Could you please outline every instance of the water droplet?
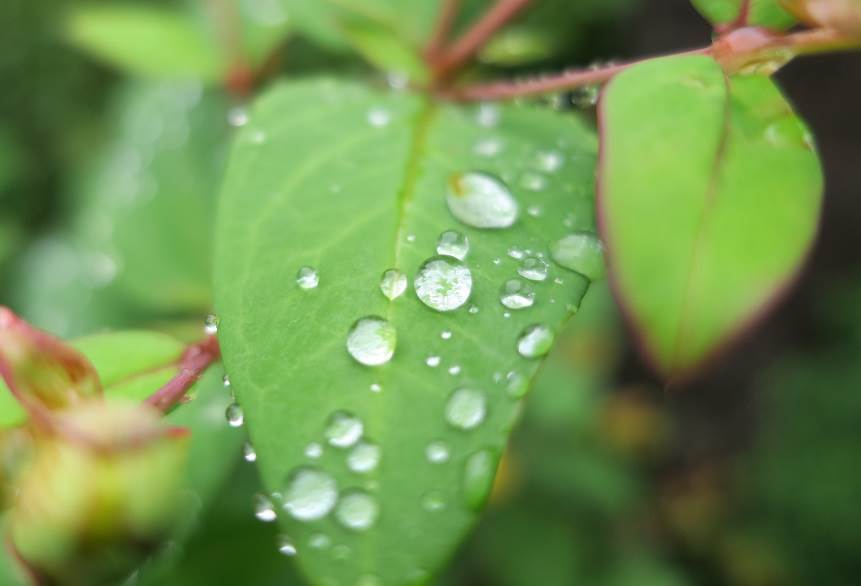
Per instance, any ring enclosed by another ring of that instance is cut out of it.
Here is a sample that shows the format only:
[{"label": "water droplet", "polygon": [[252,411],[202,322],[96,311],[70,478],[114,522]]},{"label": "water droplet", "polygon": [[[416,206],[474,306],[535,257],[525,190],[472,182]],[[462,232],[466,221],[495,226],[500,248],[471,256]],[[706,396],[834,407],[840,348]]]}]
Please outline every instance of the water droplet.
[{"label": "water droplet", "polygon": [[284,495],[284,503],[283,508],[294,518],[301,521],[309,521],[322,518],[330,512],[336,503],[338,496],[336,481],[328,474],[315,468],[307,467],[302,467],[297,469],[290,475]]},{"label": "water droplet", "polygon": [[468,309],[468,313],[472,315],[479,313],[480,309],[477,305],[473,304],[472,303]]},{"label": "water droplet", "polygon": [[359,490],[354,490],[343,495],[338,504],[335,513],[336,518],[344,527],[358,531],[365,530],[373,526],[379,514],[379,507],[375,499],[369,494]]},{"label": "water droplet", "polygon": [[463,261],[469,251],[469,241],[467,237],[458,231],[453,230],[449,230],[440,234],[437,243],[436,251],[440,255],[453,257]]},{"label": "water droplet", "polygon": [[517,342],[517,350],[519,354],[525,358],[538,358],[543,356],[548,353],[552,346],[554,338],[554,334],[548,327],[541,324],[535,324],[526,328],[521,334]]},{"label": "water droplet", "polygon": [[412,243],[416,241],[416,236],[413,234],[408,234],[406,237],[406,241],[410,243]]},{"label": "water droplet", "polygon": [[406,275],[397,269],[388,269],[382,275],[380,283],[380,288],[384,296],[391,300],[395,299],[402,295],[408,286],[408,279]]},{"label": "water droplet", "polygon": [[441,339],[445,340],[449,340],[452,336],[452,332],[447,330],[443,330],[440,335]]},{"label": "water droplet", "polygon": [[257,129],[250,133],[249,138],[250,142],[254,144],[263,144],[266,139],[266,135],[265,131]]},{"label": "water droplet", "polygon": [[521,177],[520,186],[531,191],[543,191],[547,186],[547,179],[542,175],[536,173],[528,172]]},{"label": "water droplet", "polygon": [[289,557],[295,556],[297,554],[297,550],[295,546],[288,536],[284,535],[280,535],[278,538],[278,551],[283,555]]},{"label": "water droplet", "polygon": [[331,544],[331,540],[327,535],[320,533],[316,533],[311,536],[308,543],[311,548],[320,550],[327,549]]},{"label": "water droplet", "polygon": [[317,270],[309,266],[303,266],[297,271],[296,281],[300,288],[305,289],[313,289],[317,287],[319,283],[319,276]]},{"label": "water droplet", "polygon": [[500,293],[500,301],[502,305],[510,309],[521,309],[531,307],[534,303],[535,294],[532,286],[518,279],[510,279],[504,283]]},{"label": "water droplet", "polygon": [[507,251],[507,255],[511,258],[515,260],[522,260],[525,255],[524,251],[518,247],[512,245]]},{"label": "water droplet", "polygon": [[605,267],[604,262],[604,247],[599,238],[593,233],[580,231],[565,236],[551,246],[551,257],[556,263],[565,268],[576,272],[593,281],[600,279],[604,276]]},{"label": "water droplet", "polygon": [[372,108],[367,115],[367,119],[370,124],[375,127],[383,127],[388,125],[391,120],[391,116],[389,112],[382,108]]},{"label": "water droplet", "polygon": [[480,510],[484,505],[491,491],[496,472],[497,458],[491,450],[480,450],[469,457],[465,463],[463,482],[463,493],[466,504],[472,510]]},{"label": "water droplet", "polygon": [[270,499],[264,495],[259,494],[254,496],[254,514],[257,519],[264,522],[272,522],[276,520],[277,514]]},{"label": "water droplet", "polygon": [[485,138],[476,143],[473,148],[473,152],[477,155],[488,157],[496,156],[502,149],[502,142],[497,138]]},{"label": "water droplet", "polygon": [[486,400],[484,394],[480,391],[467,388],[461,388],[454,391],[451,395],[447,403],[445,410],[445,418],[448,423],[454,427],[465,430],[473,429],[478,426],[483,422],[486,415]]},{"label": "water droplet", "polygon": [[600,89],[598,85],[588,85],[573,89],[570,94],[570,99],[571,103],[580,108],[590,108],[595,106],[598,101],[600,93]]},{"label": "water droplet", "polygon": [[442,312],[451,311],[463,305],[469,297],[472,287],[472,276],[470,271],[461,261],[448,257],[438,256],[427,260],[420,268],[414,282],[414,287],[417,295],[424,304],[431,308]]},{"label": "water droplet", "polygon": [[316,459],[320,457],[323,453],[323,449],[322,445],[316,442],[312,442],[306,446],[304,452],[307,457],[312,459]]},{"label": "water droplet", "polygon": [[386,320],[377,316],[368,316],[355,321],[348,334],[346,345],[348,351],[353,358],[360,363],[369,366],[377,366],[387,363],[392,357],[396,348],[397,336],[395,328]]},{"label": "water droplet", "polygon": [[511,317],[511,313],[509,311],[505,311],[504,313],[503,311],[503,318],[507,319]]},{"label": "water droplet", "polygon": [[208,335],[213,335],[217,334],[220,320],[215,314],[209,314],[205,317],[204,324],[204,332]]},{"label": "water droplet", "polygon": [[352,446],[361,438],[364,430],[364,424],[358,417],[345,411],[336,411],[329,417],[324,434],[329,444],[336,447],[343,448]]},{"label": "water droplet", "polygon": [[333,547],[332,552],[332,558],[340,561],[348,559],[352,554],[351,550],[347,545],[340,544]]},{"label": "water droplet", "polygon": [[493,127],[498,123],[500,116],[500,112],[498,106],[492,103],[483,103],[478,106],[476,117],[478,124],[484,127]]},{"label": "water droplet", "polygon": [[246,108],[242,106],[237,106],[229,109],[227,116],[228,125],[235,127],[241,127],[247,124],[249,120],[249,116]]},{"label": "water droplet", "polygon": [[371,392],[378,393],[382,391],[382,387],[380,384],[376,383],[371,383],[370,388]]},{"label": "water droplet", "polygon": [[245,442],[243,446],[243,459],[247,462],[255,462],[257,458],[256,451],[253,446],[250,442]]},{"label": "water droplet", "polygon": [[531,217],[535,217],[536,218],[541,216],[542,210],[541,206],[535,205],[531,205],[527,208],[527,212]]},{"label": "water droplet", "polygon": [[222,378],[222,383],[224,388],[228,388],[231,387],[231,382],[230,378],[228,374],[224,374]]},{"label": "water droplet", "polygon": [[497,258],[499,257],[492,259],[492,263],[495,265],[500,265],[501,263],[501,258]]},{"label": "water droplet", "polygon": [[560,169],[564,161],[562,154],[557,151],[539,151],[536,156],[536,165],[541,171],[553,173]]},{"label": "water droplet", "polygon": [[441,441],[433,441],[426,447],[425,454],[428,461],[432,463],[439,464],[447,462],[450,457],[450,452],[447,444]]},{"label": "water droplet", "polygon": [[519,399],[526,395],[529,388],[528,379],[517,371],[510,371],[506,377],[506,389],[508,393],[512,398]]},{"label": "water droplet", "polygon": [[347,457],[347,463],[350,470],[357,473],[366,473],[372,471],[378,466],[381,456],[381,449],[379,445],[370,441],[365,440],[357,444],[350,452]]},{"label": "water droplet", "polygon": [[508,187],[502,181],[491,175],[479,172],[469,172],[452,177],[446,199],[450,211],[458,220],[469,226],[477,228],[506,228],[512,226],[518,218],[518,204]]},{"label": "water droplet", "polygon": [[461,371],[461,367],[458,365],[453,365],[448,369],[448,373],[453,376],[454,376],[458,375]]},{"label": "water droplet", "polygon": [[244,412],[238,403],[233,402],[226,408],[225,415],[227,422],[230,427],[238,428],[244,424]]},{"label": "water droplet", "polygon": [[432,368],[436,368],[440,364],[441,360],[440,356],[434,355],[427,357],[425,361],[426,365]]},{"label": "water droplet", "polygon": [[429,491],[422,499],[422,507],[429,512],[437,512],[445,509],[446,505],[444,495],[438,491]]},{"label": "water droplet", "polygon": [[542,259],[535,256],[529,256],[522,260],[517,270],[519,275],[527,279],[534,281],[543,281],[547,278],[549,268],[547,263]]}]

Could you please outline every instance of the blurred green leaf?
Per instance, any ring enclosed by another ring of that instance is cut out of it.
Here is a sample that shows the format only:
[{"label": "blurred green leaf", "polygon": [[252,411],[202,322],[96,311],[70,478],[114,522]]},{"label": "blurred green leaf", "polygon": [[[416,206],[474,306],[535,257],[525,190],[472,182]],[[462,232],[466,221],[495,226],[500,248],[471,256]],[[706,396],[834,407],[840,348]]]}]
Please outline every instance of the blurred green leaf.
[{"label": "blurred green leaf", "polygon": [[[775,29],[788,29],[798,22],[781,6],[781,0],[752,0],[748,22],[749,25]],[[744,0],[692,0],[693,4],[702,15],[712,23],[718,25],[732,23],[737,20],[741,12]]]},{"label": "blurred green leaf", "polygon": [[425,63],[413,49],[405,44],[396,36],[388,31],[358,25],[346,28],[346,36],[361,55],[380,70],[404,75],[411,80],[417,83],[425,83],[428,79],[428,72]]},{"label": "blurred green leaf", "polygon": [[[298,561],[317,582],[330,576],[351,583],[363,573],[374,573],[384,584],[405,582],[420,569],[433,573],[477,516],[463,501],[475,492],[464,477],[467,460],[482,449],[500,454],[519,407],[520,384],[507,394],[504,374],[515,370],[527,383],[539,362],[520,357],[515,349],[521,332],[534,323],[556,330],[585,293],[588,279],[553,265],[545,281],[533,283],[537,300],[534,307],[506,315],[499,299],[501,284],[516,276],[519,263],[505,252],[514,246],[546,254],[551,241],[574,229],[591,230],[595,136],[574,117],[532,108],[502,107],[495,125],[482,126],[474,108],[427,104],[408,94],[376,93],[355,85],[324,80],[281,85],[260,97],[233,150],[219,211],[216,248],[216,310],[221,319],[219,335],[227,367],[243,408],[267,489],[284,493],[288,475],[312,463],[331,475],[341,490],[368,489],[380,508],[379,520],[368,532],[351,531],[336,520],[344,511],[307,524],[285,517],[282,525],[301,547],[312,534],[322,532],[350,550],[353,564],[333,564],[330,551],[307,550]],[[396,266],[412,279],[423,261],[434,256],[437,239],[444,230],[457,230],[469,237],[473,311],[434,312],[411,292],[391,302],[379,291],[382,272]],[[446,207],[446,190],[451,179],[475,170],[507,178],[523,211],[513,228],[483,231],[457,222]],[[364,434],[381,447],[381,465],[365,475],[349,472],[342,450],[328,448],[316,464],[303,453],[309,442],[323,442],[328,418],[343,409],[364,421]],[[375,368],[359,365],[344,349],[350,324],[366,315],[383,315],[397,328],[397,350],[391,363]],[[487,413],[482,424],[469,432],[446,425],[446,403],[457,387],[476,388],[486,395]],[[445,440],[452,454],[446,465],[428,464],[423,453],[433,440]],[[297,283],[297,271],[306,264],[319,270],[319,287],[304,291]],[[445,510],[425,511],[422,500],[441,498]],[[442,355],[442,365],[434,369],[423,363],[433,353]],[[499,142],[501,153],[489,157],[485,149],[488,140]],[[536,192],[518,185],[535,185],[536,175],[545,186]],[[542,206],[536,217],[523,212],[532,205]],[[253,140],[261,130],[267,134],[264,143]],[[444,329],[452,332],[451,339],[440,338]]]},{"label": "blurred green leaf", "polygon": [[719,65],[708,56],[661,58],[634,67],[617,77],[606,90],[602,108],[603,158],[600,170],[603,229],[619,297],[655,366],[667,376],[687,374],[757,316],[791,282],[814,238],[821,207],[823,178],[810,133],[769,78],[756,76],[726,78]]}]

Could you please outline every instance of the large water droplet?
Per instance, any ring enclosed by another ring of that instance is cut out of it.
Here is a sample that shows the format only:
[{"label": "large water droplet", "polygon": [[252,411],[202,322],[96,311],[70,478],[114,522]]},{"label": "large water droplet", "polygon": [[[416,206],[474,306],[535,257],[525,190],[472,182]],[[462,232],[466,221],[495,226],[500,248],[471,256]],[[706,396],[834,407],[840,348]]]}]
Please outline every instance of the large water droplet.
[{"label": "large water droplet", "polygon": [[395,299],[402,295],[408,286],[408,279],[406,275],[397,269],[388,269],[382,275],[380,283],[380,288],[384,296],[391,300]]},{"label": "large water droplet", "polygon": [[458,220],[469,226],[479,228],[507,228],[514,224],[518,217],[518,204],[510,190],[502,181],[491,175],[479,172],[469,172],[452,177],[447,195],[447,203],[450,211]]},{"label": "large water droplet", "polygon": [[526,328],[521,334],[517,342],[517,350],[519,354],[525,358],[538,358],[543,356],[548,353],[552,346],[554,335],[551,329],[542,324],[535,324]]},{"label": "large water droplet", "polygon": [[377,316],[367,316],[356,321],[349,331],[346,344],[348,351],[355,360],[362,364],[370,366],[377,366],[387,363],[392,357],[396,348],[397,336],[395,328],[386,320]]},{"label": "large water droplet", "polygon": [[605,272],[603,244],[595,234],[581,231],[565,236],[551,246],[551,257],[556,263],[565,268],[576,272],[594,281],[602,278]]},{"label": "large water droplet", "polygon": [[226,408],[225,415],[228,425],[235,428],[241,427],[244,423],[244,412],[238,403],[233,402]]},{"label": "large water droplet", "polygon": [[297,271],[296,281],[300,288],[305,289],[312,289],[317,287],[319,283],[319,274],[315,268],[308,266],[303,266]]},{"label": "large water droplet", "polygon": [[456,258],[463,261],[469,251],[469,241],[467,237],[458,231],[449,230],[440,234],[437,243],[436,249],[438,254]]},{"label": "large water droplet", "polygon": [[270,499],[264,495],[259,494],[255,496],[254,505],[254,514],[257,519],[264,522],[272,522],[276,520],[277,515],[273,505]]},{"label": "large water droplet", "polygon": [[368,529],[374,525],[379,514],[379,507],[375,499],[368,493],[358,490],[354,490],[343,495],[339,502],[335,512],[336,519],[344,526],[350,529],[359,531]]},{"label": "large water droplet", "polygon": [[441,441],[433,441],[426,447],[425,454],[428,461],[432,463],[439,464],[447,462],[450,457],[450,452],[447,444]]},{"label": "large water droplet", "polygon": [[294,518],[301,521],[309,521],[322,518],[332,510],[338,498],[337,486],[335,480],[328,474],[315,468],[303,467],[294,471],[288,480],[287,487],[284,493],[284,501],[283,508]]},{"label": "large water droplet", "polygon": [[547,263],[542,259],[536,256],[528,256],[522,260],[517,270],[519,275],[527,279],[534,281],[543,281],[547,279],[549,267]]},{"label": "large water droplet", "polygon": [[486,413],[486,400],[484,394],[480,391],[467,388],[462,388],[454,391],[451,395],[446,405],[445,412],[445,418],[448,423],[454,427],[465,430],[473,429],[481,424],[484,420]]},{"label": "large water droplet", "polygon": [[427,260],[421,267],[414,281],[414,287],[417,295],[424,304],[431,308],[442,312],[451,311],[460,307],[468,300],[472,287],[472,276],[470,270],[459,260],[449,257],[438,256]]},{"label": "large water droplet", "polygon": [[484,505],[492,489],[497,463],[497,458],[491,450],[480,450],[469,457],[465,464],[463,480],[463,493],[466,505],[473,510],[480,510]]},{"label": "large water droplet", "polygon": [[532,286],[518,279],[510,279],[504,283],[500,293],[500,302],[506,307],[510,309],[521,309],[533,306],[535,294]]},{"label": "large water droplet", "polygon": [[350,470],[357,473],[366,473],[374,470],[378,466],[381,456],[381,449],[379,445],[370,441],[365,440],[356,445],[350,452],[347,457],[347,463]]},{"label": "large water droplet", "polygon": [[330,416],[324,433],[329,444],[333,446],[343,448],[352,446],[361,438],[364,430],[363,422],[356,416],[345,411],[337,411]]}]

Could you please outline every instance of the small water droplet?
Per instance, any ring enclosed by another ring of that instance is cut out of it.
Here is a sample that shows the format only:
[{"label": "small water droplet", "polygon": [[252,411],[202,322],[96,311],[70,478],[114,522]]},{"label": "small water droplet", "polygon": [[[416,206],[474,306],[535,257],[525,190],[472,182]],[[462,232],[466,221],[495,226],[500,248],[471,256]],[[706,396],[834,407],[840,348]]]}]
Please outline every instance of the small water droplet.
[{"label": "small water droplet", "polygon": [[253,446],[250,442],[245,442],[243,446],[243,459],[247,462],[255,462],[257,458],[256,451]]},{"label": "small water droplet", "polygon": [[570,95],[570,100],[573,105],[580,108],[590,108],[595,106],[599,100],[600,90],[599,85],[590,85],[572,89]]},{"label": "small water droplet", "polygon": [[312,442],[307,445],[304,451],[305,455],[309,458],[313,459],[317,459],[322,456],[323,450],[322,445],[316,442]]},{"label": "small water droplet", "polygon": [[551,258],[562,267],[576,272],[593,281],[603,278],[605,272],[603,244],[594,233],[580,231],[565,236],[551,246]]},{"label": "small water droplet", "polygon": [[371,126],[378,127],[385,127],[391,122],[391,116],[389,112],[382,108],[372,108],[367,115],[367,119]]},{"label": "small water droplet", "polygon": [[506,389],[508,393],[512,398],[519,399],[526,395],[529,388],[528,379],[517,371],[510,371],[506,377]]},{"label": "small water droplet", "polygon": [[468,308],[468,313],[472,315],[479,313],[480,309],[477,305],[473,304]]},{"label": "small water droplet", "polygon": [[266,135],[265,131],[257,129],[250,133],[249,137],[249,141],[253,144],[258,144],[256,145],[263,144],[266,140]]},{"label": "small water droplet", "polygon": [[439,464],[447,462],[450,457],[450,453],[448,445],[441,441],[432,441],[426,448],[425,453],[427,460],[431,463]]},{"label": "small water droplet", "polygon": [[436,251],[440,255],[453,257],[463,261],[469,251],[469,241],[467,237],[458,231],[453,230],[449,230],[440,234],[437,243]]},{"label": "small water droplet", "polygon": [[541,216],[542,210],[541,206],[537,205],[530,205],[527,209],[527,213],[532,217],[537,218]]},{"label": "small water droplet", "polygon": [[525,257],[525,252],[521,248],[514,246],[508,248],[507,255],[511,258],[515,260],[521,260]]},{"label": "small water droplet", "polygon": [[395,299],[402,295],[408,286],[408,279],[406,275],[397,269],[388,269],[382,275],[380,284],[380,288],[384,296],[391,300]]},{"label": "small water droplet", "polygon": [[339,501],[335,513],[337,520],[346,528],[358,531],[366,530],[373,526],[379,514],[379,507],[375,499],[369,494],[363,491],[357,490],[353,490],[343,495]]},{"label": "small water droplet", "polygon": [[492,259],[492,263],[495,265],[500,265],[501,263],[501,258],[497,258],[499,257]]},{"label": "small water droplet", "polygon": [[453,376],[457,376],[461,371],[461,367],[458,365],[453,365],[448,369],[448,373]]},{"label": "small water droplet", "polygon": [[341,561],[348,559],[352,555],[352,551],[348,546],[341,544],[332,547],[332,558]]},{"label": "small water droplet", "polygon": [[560,277],[556,277],[553,281],[555,285],[562,285],[564,284],[564,280]]},{"label": "small water droplet", "polygon": [[347,456],[347,463],[350,470],[357,473],[366,473],[374,470],[378,466],[381,456],[381,449],[379,445],[373,442],[367,440],[363,440],[354,447]]},{"label": "small water droplet", "polygon": [[503,318],[507,319],[511,317],[511,313],[509,311],[505,311],[504,313],[503,311]]},{"label": "small water droplet", "polygon": [[204,324],[204,332],[208,335],[213,335],[217,334],[219,326],[220,321],[217,315],[213,314],[209,314],[205,317]]},{"label": "small water droplet", "polygon": [[502,143],[500,139],[496,138],[484,138],[476,143],[473,148],[473,152],[477,155],[488,157],[496,156],[502,149]]},{"label": "small water droplet", "polygon": [[321,533],[317,533],[310,536],[308,543],[312,549],[322,550],[327,549],[331,544],[331,539],[326,535]]},{"label": "small water droplet", "polygon": [[446,505],[444,495],[438,491],[429,491],[422,499],[422,505],[423,509],[429,512],[437,512],[445,509]]},{"label": "small water droplet", "polygon": [[522,260],[517,270],[518,274],[523,277],[532,281],[543,281],[547,278],[549,268],[547,263],[542,259],[536,256],[528,256]]},{"label": "small water droplet", "polygon": [[235,127],[241,127],[247,124],[249,120],[249,115],[247,109],[242,106],[235,106],[228,111],[227,120],[229,125]]},{"label": "small water droplet", "polygon": [[486,414],[486,400],[484,394],[480,391],[467,388],[461,388],[454,391],[451,395],[447,403],[445,410],[445,418],[448,423],[454,427],[465,430],[469,430],[478,426],[484,421]]},{"label": "small water droplet", "polygon": [[336,411],[329,417],[324,434],[329,444],[336,447],[343,448],[352,446],[361,438],[364,431],[364,424],[358,417],[351,413],[344,411]]},{"label": "small water droplet", "polygon": [[499,108],[496,104],[490,103],[483,103],[478,106],[476,115],[476,119],[479,125],[485,127],[494,127],[498,123],[500,116]]},{"label": "small water droplet", "polygon": [[500,293],[500,301],[502,305],[510,309],[521,309],[531,307],[534,303],[535,294],[532,286],[518,279],[510,279],[504,283]]},{"label": "small water droplet", "polygon": [[319,274],[315,268],[308,266],[303,266],[297,271],[296,281],[300,288],[308,290],[309,289],[313,289],[317,287],[319,283]]},{"label": "small water droplet", "polygon": [[518,204],[510,190],[501,180],[489,174],[478,172],[469,172],[453,176],[450,181],[446,200],[449,209],[456,219],[469,226],[477,228],[506,228],[512,226],[518,218]]},{"label": "small water droplet", "polygon": [[438,256],[427,260],[420,268],[414,282],[414,287],[417,295],[424,304],[433,309],[442,312],[451,311],[460,307],[466,302],[470,295],[472,287],[472,276],[470,270],[459,260],[449,257]]},{"label": "small water droplet", "polygon": [[426,365],[432,368],[436,368],[440,364],[441,360],[440,356],[436,355],[432,355],[427,357],[425,361]]},{"label": "small water droplet", "polygon": [[564,161],[563,155],[557,151],[539,151],[536,156],[536,166],[542,171],[550,173],[554,173],[560,169]]},{"label": "small water droplet", "polygon": [[274,522],[277,518],[277,514],[270,499],[264,495],[259,494],[254,496],[254,514],[257,519],[263,522]]},{"label": "small water droplet", "polygon": [[235,428],[241,427],[244,423],[244,412],[238,403],[233,402],[226,408],[225,415],[228,425]]},{"label": "small water droplet", "polygon": [[445,340],[449,340],[452,336],[452,332],[447,330],[443,330],[440,334],[441,339]]},{"label": "small water droplet", "polygon": [[491,450],[480,450],[469,457],[465,464],[463,480],[463,493],[466,504],[471,509],[477,511],[483,507],[491,491],[497,467],[497,458]]},{"label": "small water droplet", "polygon": [[231,386],[231,382],[230,378],[228,374],[224,374],[222,378],[222,383],[224,388],[230,388]]},{"label": "small water droplet", "polygon": [[542,175],[531,172],[526,172],[521,178],[520,184],[522,187],[531,191],[543,191],[547,186],[547,179]]},{"label": "small water droplet", "polygon": [[297,554],[297,550],[293,542],[288,536],[284,535],[280,535],[278,538],[278,551],[283,555],[288,557],[292,557]]},{"label": "small water droplet", "polygon": [[546,326],[542,324],[535,324],[526,328],[521,334],[517,342],[517,350],[519,354],[525,358],[538,358],[543,356],[548,353],[552,346],[554,338],[553,332]]},{"label": "small water droplet", "polygon": [[376,383],[371,383],[370,388],[371,392],[378,393],[382,391],[382,387],[380,384]]},{"label": "small water droplet", "polygon": [[369,366],[379,366],[390,361],[395,351],[397,340],[397,334],[395,328],[386,320],[377,316],[368,316],[355,321],[348,334],[346,345],[348,351],[353,358],[360,363]]},{"label": "small water droplet", "polygon": [[338,498],[337,486],[335,480],[328,474],[318,469],[309,467],[302,467],[297,469],[290,475],[284,495],[283,509],[294,518],[301,521],[309,521],[322,518],[332,510]]},{"label": "small water droplet", "polygon": [[416,241],[416,236],[413,234],[408,234],[406,237],[406,241],[410,243],[412,243]]}]

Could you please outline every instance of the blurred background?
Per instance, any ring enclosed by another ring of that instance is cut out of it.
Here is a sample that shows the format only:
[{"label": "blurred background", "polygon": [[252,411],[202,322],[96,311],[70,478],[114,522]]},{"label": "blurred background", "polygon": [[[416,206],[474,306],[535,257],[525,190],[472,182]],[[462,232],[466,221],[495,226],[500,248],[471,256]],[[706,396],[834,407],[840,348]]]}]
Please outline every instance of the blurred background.
[{"label": "blurred background", "polygon": [[[597,285],[544,368],[502,468],[489,511],[438,582],[447,585],[514,586],[855,585],[861,572],[861,302],[861,54],[809,58],[791,64],[778,76],[783,88],[814,130],[826,170],[828,188],[820,241],[798,287],[768,320],[710,372],[684,389],[665,390],[634,355],[606,288]],[[209,308],[210,224],[235,105],[225,92],[196,80],[170,81],[125,75],[77,50],[66,41],[61,13],[77,3],[67,0],[3,0],[0,15],[0,300],[39,326],[64,337],[131,326],[155,327],[176,332],[196,331]],[[585,0],[576,21],[563,22],[565,35],[546,34],[559,50],[550,58],[518,59],[521,29],[481,56],[484,73],[505,76],[673,51],[707,44],[711,29],[685,0]],[[187,542],[174,544],[178,565],[150,580],[166,586],[299,584],[289,560],[278,554],[273,528],[254,521],[252,496],[257,490],[254,469],[235,453],[236,473],[204,512],[202,524]],[[376,75],[356,58],[289,35],[289,23],[272,0],[239,0],[243,23],[269,32],[259,36],[261,50],[283,50],[289,57],[268,67],[291,74],[325,71],[360,76]],[[578,96],[556,96],[555,105],[592,118],[590,109],[577,109]]]}]

